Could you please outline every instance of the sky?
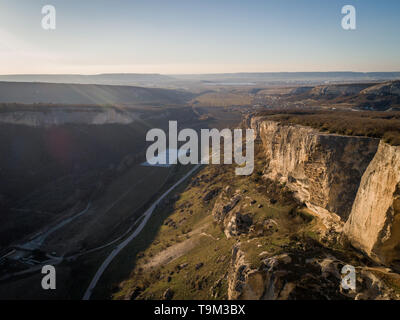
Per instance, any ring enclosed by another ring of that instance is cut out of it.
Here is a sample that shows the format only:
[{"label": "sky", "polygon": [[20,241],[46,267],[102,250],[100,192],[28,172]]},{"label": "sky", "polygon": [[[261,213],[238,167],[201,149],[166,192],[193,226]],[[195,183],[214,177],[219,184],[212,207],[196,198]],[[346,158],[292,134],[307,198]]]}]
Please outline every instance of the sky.
[{"label": "sky", "polygon": [[[204,73],[314,71],[400,71],[400,0],[241,0],[106,0],[45,0],[0,0],[0,74],[45,74],[150,73],[177,74]],[[344,30],[341,25],[343,6],[349,4],[355,6],[357,22],[356,30]],[[51,4],[56,8],[56,30],[46,30],[42,28],[42,6]]]}]

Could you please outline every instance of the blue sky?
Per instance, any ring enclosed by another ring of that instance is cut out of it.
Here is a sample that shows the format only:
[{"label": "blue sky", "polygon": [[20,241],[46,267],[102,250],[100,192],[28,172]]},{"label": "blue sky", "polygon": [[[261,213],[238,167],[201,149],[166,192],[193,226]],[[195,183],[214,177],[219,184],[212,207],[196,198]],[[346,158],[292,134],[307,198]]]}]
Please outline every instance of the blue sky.
[{"label": "blue sky", "polygon": [[[400,0],[348,0],[344,1],[330,0],[212,0],[145,0],[141,1],[105,0],[76,1],[72,0],[0,0],[0,74],[41,73],[77,73],[132,72],[178,73],[309,71],[400,71]],[[357,30],[347,32],[341,28],[341,8],[347,4],[354,5],[357,11]],[[46,31],[41,28],[41,7],[47,4],[54,5],[57,11],[57,28],[53,31]]]}]

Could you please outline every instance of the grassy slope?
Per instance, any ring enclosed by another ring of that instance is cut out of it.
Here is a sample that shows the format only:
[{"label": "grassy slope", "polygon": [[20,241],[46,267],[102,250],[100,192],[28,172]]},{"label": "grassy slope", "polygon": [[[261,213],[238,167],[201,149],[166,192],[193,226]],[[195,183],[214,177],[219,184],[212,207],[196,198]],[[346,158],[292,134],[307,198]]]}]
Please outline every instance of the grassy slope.
[{"label": "grassy slope", "polygon": [[[307,233],[311,234],[314,223],[312,219],[304,219],[297,215],[290,215],[295,203],[270,204],[256,170],[252,176],[246,177],[234,176],[233,166],[206,166],[195,178],[199,183],[192,183],[178,191],[179,199],[175,202],[159,210],[155,216],[158,223],[162,225],[158,228],[152,227],[154,233],[152,241],[146,243],[137,241],[131,248],[130,259],[135,259],[135,265],[129,277],[115,288],[114,299],[129,299],[134,291],[139,288],[140,294],[137,299],[160,299],[167,288],[171,288],[174,292],[174,299],[227,299],[227,273],[230,263],[232,246],[240,239],[248,261],[256,268],[265,256],[266,251],[270,256],[279,253],[288,245],[295,245],[290,239],[290,235]],[[244,234],[239,237],[227,239],[220,226],[215,223],[211,212],[217,197],[208,203],[203,200],[204,195],[211,190],[217,188],[224,188],[228,185],[234,189],[246,190],[241,204],[242,211],[251,215],[255,223],[268,219],[274,219],[279,226],[270,233],[259,237],[250,234]],[[173,259],[157,265],[151,263],[165,252],[173,252],[171,248],[180,246],[185,241],[195,243],[177,257],[172,254]],[[257,164],[260,169],[263,165],[263,154],[258,154]],[[257,200],[256,204],[250,205],[251,200]],[[169,223],[171,220],[175,222],[176,228]],[[204,265],[199,268],[195,267],[200,263]],[[179,266],[188,265],[180,270]],[[148,268],[149,262],[153,268]],[[219,279],[221,286],[217,285]],[[262,204],[261,208],[257,207]]]}]

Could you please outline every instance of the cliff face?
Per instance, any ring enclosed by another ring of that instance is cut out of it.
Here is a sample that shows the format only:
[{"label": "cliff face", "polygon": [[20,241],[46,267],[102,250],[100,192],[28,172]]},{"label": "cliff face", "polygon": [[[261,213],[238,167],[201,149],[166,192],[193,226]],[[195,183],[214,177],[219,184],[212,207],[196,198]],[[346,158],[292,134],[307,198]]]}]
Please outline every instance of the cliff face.
[{"label": "cliff face", "polygon": [[69,124],[128,124],[132,122],[136,119],[136,114],[124,112],[119,112],[112,108],[94,110],[81,108],[84,110],[54,108],[46,111],[22,111],[4,112],[0,113],[0,123],[4,123],[24,125],[36,127]]},{"label": "cliff face", "polygon": [[400,147],[391,146],[377,139],[362,137],[341,136],[321,133],[311,128],[294,125],[285,125],[272,121],[264,121],[259,118],[253,118],[250,125],[256,130],[263,143],[266,156],[266,166],[264,172],[266,178],[284,183],[294,194],[296,198],[303,202],[323,219],[329,217],[330,221],[339,222],[339,229],[353,246],[363,251],[376,261],[387,264],[400,260]]},{"label": "cliff face", "polygon": [[361,182],[350,216],[344,228],[344,233],[352,244],[356,247],[361,249],[376,260],[388,264],[395,260],[400,260],[400,252],[399,248],[400,244],[400,147],[391,146],[381,141],[377,152],[363,176]]},{"label": "cliff face", "polygon": [[261,121],[254,119],[251,126],[258,131],[266,153],[267,163],[263,177],[283,183],[294,192],[296,198],[303,202],[313,211],[322,215],[338,215],[344,222],[348,218],[357,192],[362,175],[376,152],[380,140],[364,137],[355,137],[335,135],[321,133],[314,129],[300,126],[289,126],[271,121]]}]

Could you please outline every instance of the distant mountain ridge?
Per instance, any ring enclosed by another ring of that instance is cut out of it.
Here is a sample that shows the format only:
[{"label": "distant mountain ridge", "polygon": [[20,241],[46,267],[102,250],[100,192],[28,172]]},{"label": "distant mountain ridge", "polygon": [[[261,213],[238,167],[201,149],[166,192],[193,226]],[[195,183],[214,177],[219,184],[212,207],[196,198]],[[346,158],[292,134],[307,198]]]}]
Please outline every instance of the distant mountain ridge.
[{"label": "distant mountain ridge", "polygon": [[107,74],[97,74],[93,75],[75,74],[42,74],[0,75],[0,81],[27,82],[73,83],[82,84],[94,84],[115,85],[119,85],[148,84],[155,83],[153,82],[161,83],[173,80],[171,77],[165,75],[157,74],[116,73],[111,73]]}]

